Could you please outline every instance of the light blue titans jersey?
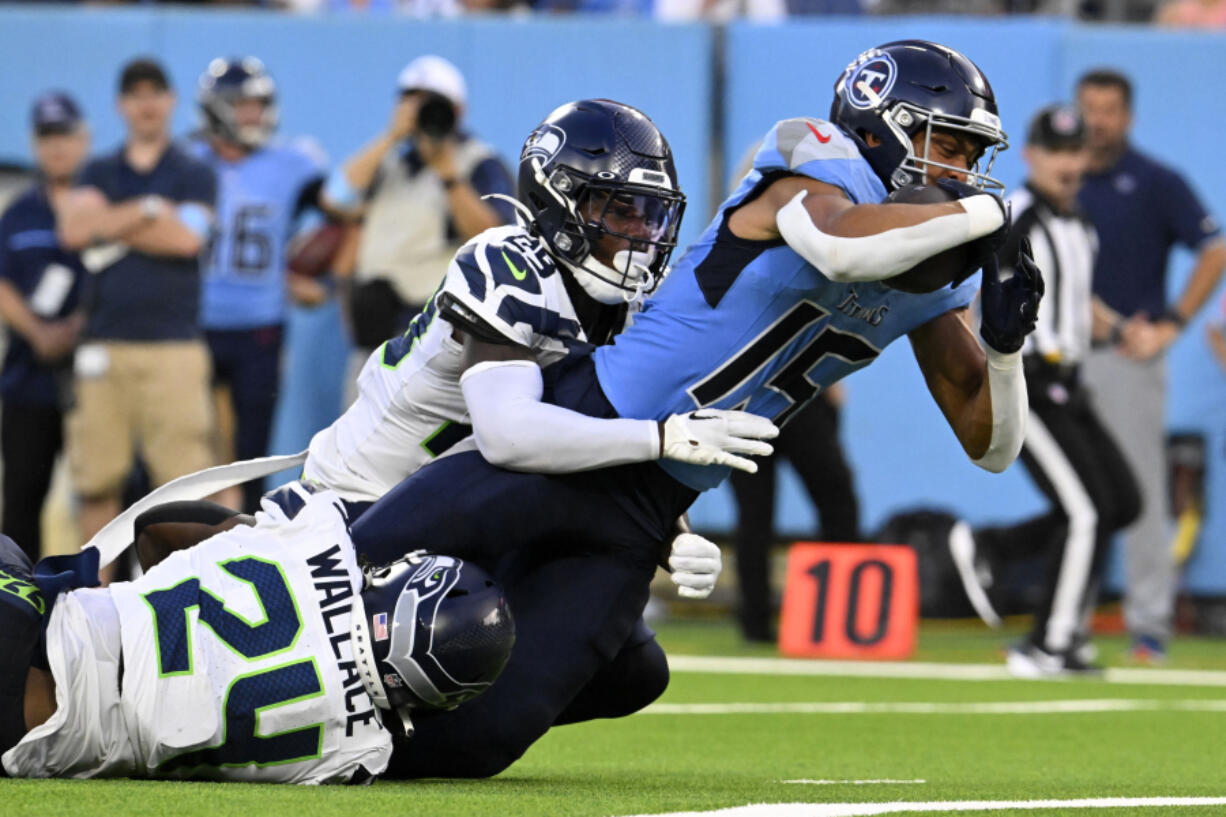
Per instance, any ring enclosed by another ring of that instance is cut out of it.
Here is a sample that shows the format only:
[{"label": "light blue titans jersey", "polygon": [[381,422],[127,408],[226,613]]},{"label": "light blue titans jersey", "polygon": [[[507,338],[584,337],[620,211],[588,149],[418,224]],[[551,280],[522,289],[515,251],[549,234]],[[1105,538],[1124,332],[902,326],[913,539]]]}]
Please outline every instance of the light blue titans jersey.
[{"label": "light blue titans jersey", "polygon": [[280,324],[284,321],[287,298],[285,289],[286,247],[304,210],[314,203],[313,191],[327,172],[327,157],[312,139],[296,139],[287,143],[273,143],[236,162],[223,161],[204,140],[189,142],[190,152],[210,165],[216,172],[218,186],[214,235],[202,265],[201,325],[206,329],[243,329]]},{"label": "light blue titans jersey", "polygon": [[[877,283],[844,284],[830,280],[781,240],[753,241],[736,238],[727,227],[727,215],[777,175],[804,175],[842,189],[853,203],[877,203],[887,196],[885,188],[851,140],[832,124],[818,119],[792,119],[778,123],[766,136],[749,173],[700,238],[683,256],[631,325],[611,346],[600,347],[594,354],[598,379],[609,401],[623,418],[657,419],[703,407],[747,410],[782,424],[824,388],[872,362],[886,345],[939,315],[968,304],[978,289],[974,281],[928,294],[908,294]],[[699,491],[715,487],[728,475],[728,469],[662,461],[660,465],[678,480]]]}]

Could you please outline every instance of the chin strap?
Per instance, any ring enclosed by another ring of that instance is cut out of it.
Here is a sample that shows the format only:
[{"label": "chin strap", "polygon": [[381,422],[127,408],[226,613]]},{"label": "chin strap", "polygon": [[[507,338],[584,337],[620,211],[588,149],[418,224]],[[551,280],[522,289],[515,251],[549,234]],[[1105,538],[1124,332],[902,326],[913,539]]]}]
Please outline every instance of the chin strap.
[{"label": "chin strap", "polygon": [[493,193],[481,196],[481,201],[501,200],[510,204],[514,209],[517,220],[519,226],[526,229],[534,223],[534,216],[528,207],[514,197],[502,194]]}]

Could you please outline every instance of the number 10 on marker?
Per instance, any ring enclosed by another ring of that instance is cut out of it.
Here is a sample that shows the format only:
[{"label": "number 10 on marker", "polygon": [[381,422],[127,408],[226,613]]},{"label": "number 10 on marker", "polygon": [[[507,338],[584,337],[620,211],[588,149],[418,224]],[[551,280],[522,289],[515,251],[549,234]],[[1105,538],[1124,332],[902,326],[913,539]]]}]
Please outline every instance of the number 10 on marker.
[{"label": "number 10 on marker", "polygon": [[891,659],[906,658],[914,651],[918,613],[918,582],[915,552],[907,546],[797,543],[790,549],[778,645],[782,654],[803,657]]}]

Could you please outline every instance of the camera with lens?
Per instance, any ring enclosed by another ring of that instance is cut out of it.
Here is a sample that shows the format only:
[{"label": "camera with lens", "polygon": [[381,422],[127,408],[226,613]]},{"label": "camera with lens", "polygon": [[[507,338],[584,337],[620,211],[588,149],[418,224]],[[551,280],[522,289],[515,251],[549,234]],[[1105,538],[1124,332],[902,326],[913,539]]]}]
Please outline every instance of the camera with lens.
[{"label": "camera with lens", "polygon": [[433,92],[424,92],[417,113],[417,127],[419,132],[436,140],[445,138],[453,134],[456,128],[457,120],[457,112],[455,107],[447,97]]}]

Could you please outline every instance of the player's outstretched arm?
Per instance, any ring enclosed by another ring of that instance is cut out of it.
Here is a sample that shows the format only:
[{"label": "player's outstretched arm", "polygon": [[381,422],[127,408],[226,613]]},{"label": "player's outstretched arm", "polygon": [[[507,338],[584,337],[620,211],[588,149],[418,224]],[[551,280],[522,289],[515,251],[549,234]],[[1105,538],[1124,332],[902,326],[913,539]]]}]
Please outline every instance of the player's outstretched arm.
[{"label": "player's outstretched arm", "polygon": [[968,196],[952,202],[933,204],[853,204],[839,188],[803,176],[786,176],[772,183],[762,195],[733,213],[728,226],[737,237],[758,240],[782,238],[789,246],[830,279],[842,282],[872,281],[892,277],[911,268],[923,260],[942,251],[994,233],[1006,224],[1006,212],[998,197],[984,193]]},{"label": "player's outstretched arm", "polygon": [[1013,277],[1001,283],[994,256],[984,271],[984,282],[981,292],[981,347],[970,331],[966,309],[951,310],[916,329],[909,335],[915,355],[929,389],[972,462],[988,471],[1001,472],[1015,460],[1023,443],[1028,406],[1026,387],[1022,370],[1021,351],[1026,335],[1033,330],[1043,289],[1042,275],[1030,256],[1028,241],[1024,240]]},{"label": "player's outstretched arm", "polygon": [[755,473],[758,466],[744,455],[769,456],[774,450],[765,440],[777,436],[778,430],[769,420],[742,412],[705,410],[669,417],[665,422],[621,418],[599,419],[543,402],[542,374],[530,351],[521,346],[483,340],[462,331],[463,347],[461,386],[479,450],[490,463],[513,470],[543,473],[567,473],[665,458],[702,465],[723,465]]}]

